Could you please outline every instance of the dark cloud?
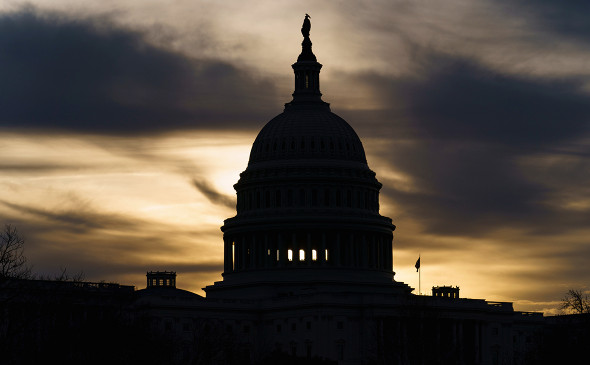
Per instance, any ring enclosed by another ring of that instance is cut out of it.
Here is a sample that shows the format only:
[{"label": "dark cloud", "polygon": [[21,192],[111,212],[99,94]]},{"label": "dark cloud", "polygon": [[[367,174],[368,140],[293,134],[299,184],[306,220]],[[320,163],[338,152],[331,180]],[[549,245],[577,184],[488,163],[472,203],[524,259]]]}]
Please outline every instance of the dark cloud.
[{"label": "dark cloud", "polygon": [[[412,184],[411,190],[396,186],[395,182],[384,181],[383,192],[408,214],[422,223],[428,231],[439,234],[478,234],[508,227],[525,229],[536,232],[554,233],[566,231],[585,224],[590,214],[588,210],[566,211],[547,202],[558,193],[560,188],[572,184],[567,180],[588,177],[575,167],[586,164],[528,166],[523,159],[538,156],[547,158],[562,151],[576,151],[575,157],[584,162],[586,150],[575,146],[576,142],[588,134],[590,123],[590,97],[575,79],[546,80],[503,74],[458,56],[426,52],[414,52],[416,69],[412,76],[390,77],[374,74],[364,74],[355,79],[376,89],[389,109],[369,113],[367,118],[358,123],[351,122],[361,136],[384,137],[389,139],[382,147],[368,146],[375,153],[386,159],[394,169],[410,177]],[[549,184],[533,177],[551,175],[551,171],[561,173]],[[361,112],[341,113],[346,118],[360,117]],[[582,187],[585,182],[579,181],[578,188]],[[540,168],[550,171],[540,173]]]},{"label": "dark cloud", "polygon": [[217,191],[213,185],[209,182],[203,179],[198,179],[194,178],[192,182],[196,189],[200,192],[212,203],[225,206],[231,209],[236,209],[236,202],[235,197],[226,195]]},{"label": "dark cloud", "polygon": [[[375,74],[364,74],[359,79],[377,89],[377,95],[381,95],[386,103],[397,107],[389,117],[404,118],[405,129],[409,128],[415,136],[419,134],[422,138],[462,140],[503,145],[518,149],[529,147],[537,150],[539,146],[567,140],[589,130],[590,112],[590,96],[582,90],[583,84],[577,79],[545,80],[506,75],[478,64],[474,61],[451,55],[423,52],[416,55],[414,74],[393,79]],[[396,130],[391,130],[389,134],[395,137]]]},{"label": "dark cloud", "polygon": [[141,222],[135,218],[109,213],[103,213],[79,206],[75,208],[71,208],[52,210],[22,205],[0,200],[0,204],[11,209],[23,214],[27,214],[37,219],[41,219],[62,226],[67,226],[73,231],[78,233],[101,229],[119,229],[121,228],[132,229],[146,222]]},{"label": "dark cloud", "polygon": [[431,232],[441,234],[477,234],[483,231],[490,231],[510,225],[517,225],[520,220],[527,222],[540,214],[541,204],[546,188],[531,182],[523,176],[514,162],[512,156],[504,151],[483,145],[466,144],[427,141],[403,146],[391,145],[389,151],[391,164],[412,178],[412,190],[398,189],[395,184],[384,182],[383,193],[390,197],[405,211],[425,224]]},{"label": "dark cloud", "polygon": [[253,77],[245,70],[226,62],[208,59],[196,59],[151,45],[140,32],[114,26],[103,18],[78,20],[55,14],[42,14],[28,8],[17,12],[0,14],[0,123],[0,127],[41,129],[112,134],[140,134],[182,129],[215,128],[248,128],[273,115],[264,108],[276,104],[272,82]]},{"label": "dark cloud", "polygon": [[513,14],[519,10],[522,15],[533,19],[541,29],[548,29],[561,35],[584,42],[588,42],[590,34],[590,2],[583,0],[556,1],[552,0],[538,0],[533,2],[524,0],[517,1],[509,0],[503,2],[507,12]]},{"label": "dark cloud", "polygon": [[46,172],[66,171],[71,170],[77,170],[89,167],[87,166],[80,166],[68,164],[52,163],[53,164],[45,163],[21,163],[6,161],[0,161],[0,171],[3,173],[13,173],[36,174]]}]

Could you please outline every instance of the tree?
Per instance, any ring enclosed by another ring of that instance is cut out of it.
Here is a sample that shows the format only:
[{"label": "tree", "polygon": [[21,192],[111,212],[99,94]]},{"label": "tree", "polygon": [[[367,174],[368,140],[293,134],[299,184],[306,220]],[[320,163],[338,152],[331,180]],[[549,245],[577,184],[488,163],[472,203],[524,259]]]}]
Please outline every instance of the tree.
[{"label": "tree", "polygon": [[590,297],[586,294],[579,290],[570,289],[562,300],[562,303],[560,307],[562,309],[575,314],[579,314],[590,313]]},{"label": "tree", "polygon": [[0,279],[7,278],[29,278],[31,275],[31,269],[27,264],[27,260],[24,254],[24,239],[20,236],[16,227],[10,224],[6,224],[4,228],[0,233]]}]

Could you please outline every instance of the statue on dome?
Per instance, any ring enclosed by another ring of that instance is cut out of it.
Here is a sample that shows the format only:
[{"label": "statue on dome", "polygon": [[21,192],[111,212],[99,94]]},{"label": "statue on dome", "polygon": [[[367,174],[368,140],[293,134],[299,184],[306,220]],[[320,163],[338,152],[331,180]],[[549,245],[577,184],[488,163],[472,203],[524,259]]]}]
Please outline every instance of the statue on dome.
[{"label": "statue on dome", "polygon": [[305,38],[309,38],[311,26],[311,23],[309,19],[311,17],[306,13],[305,17],[301,30],[301,32],[304,37]]}]

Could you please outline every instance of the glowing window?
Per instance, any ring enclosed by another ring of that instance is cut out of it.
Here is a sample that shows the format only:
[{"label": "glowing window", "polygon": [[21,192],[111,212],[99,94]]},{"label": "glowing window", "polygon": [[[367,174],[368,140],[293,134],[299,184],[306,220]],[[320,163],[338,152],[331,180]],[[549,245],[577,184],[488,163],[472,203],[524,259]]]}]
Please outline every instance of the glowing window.
[{"label": "glowing window", "polygon": [[305,251],[302,249],[300,249],[299,252],[299,259],[300,261],[304,261],[305,259]]},{"label": "glowing window", "polygon": [[288,252],[288,259],[289,261],[293,261],[293,250],[289,249]]},{"label": "glowing window", "polygon": [[328,249],[325,249],[325,260],[328,261]]},{"label": "glowing window", "polygon": [[317,260],[317,251],[314,249],[312,249],[312,260],[315,261]]}]

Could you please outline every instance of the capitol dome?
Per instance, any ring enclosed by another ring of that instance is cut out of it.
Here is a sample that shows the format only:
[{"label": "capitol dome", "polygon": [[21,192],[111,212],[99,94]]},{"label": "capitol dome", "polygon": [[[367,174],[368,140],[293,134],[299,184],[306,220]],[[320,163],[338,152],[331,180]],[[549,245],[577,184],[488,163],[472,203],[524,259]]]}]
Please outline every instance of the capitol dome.
[{"label": "capitol dome", "polygon": [[301,29],[304,36],[301,53],[292,67],[295,75],[295,88],[292,101],[286,104],[283,112],[268,122],[261,130],[253,143],[247,168],[234,186],[237,194],[236,215],[225,220],[222,230],[224,234],[224,265],[223,280],[205,288],[208,296],[220,298],[251,298],[254,288],[257,296],[274,296],[286,291],[308,290],[311,285],[317,289],[323,285],[326,290],[350,290],[352,284],[362,291],[396,287],[403,291],[411,290],[406,285],[394,281],[392,247],[394,225],[390,218],[379,215],[379,192],[382,186],[368,165],[362,143],[355,131],[344,119],[331,112],[329,104],[322,100],[319,75],[322,65],[317,62],[308,33]]},{"label": "capitol dome", "polygon": [[323,159],[353,161],[366,163],[366,159],[363,146],[359,138],[351,126],[343,119],[326,108],[306,108],[302,106],[291,106],[267,123],[258,135],[252,147],[249,162],[249,167],[261,162],[300,159]]}]

